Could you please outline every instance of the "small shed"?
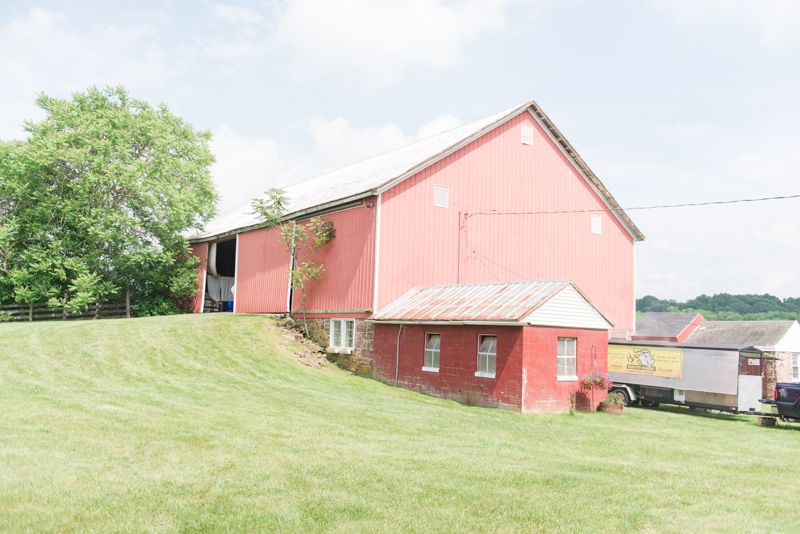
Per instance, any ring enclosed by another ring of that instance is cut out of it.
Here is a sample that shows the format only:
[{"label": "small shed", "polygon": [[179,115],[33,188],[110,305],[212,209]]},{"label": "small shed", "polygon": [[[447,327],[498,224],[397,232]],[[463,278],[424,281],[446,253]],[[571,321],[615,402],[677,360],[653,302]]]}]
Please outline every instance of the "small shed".
[{"label": "small shed", "polygon": [[675,342],[681,343],[705,320],[699,313],[648,313],[636,326],[635,332],[632,336],[632,340]]},{"label": "small shed", "polygon": [[[455,399],[465,403],[502,408],[524,412],[565,412],[580,397],[579,376],[592,372],[606,372],[607,366],[608,332],[614,325],[569,279],[416,287],[375,314],[370,321],[374,326],[373,371],[376,378],[385,382],[439,397]],[[594,394],[592,409],[604,398],[605,394]]]}]

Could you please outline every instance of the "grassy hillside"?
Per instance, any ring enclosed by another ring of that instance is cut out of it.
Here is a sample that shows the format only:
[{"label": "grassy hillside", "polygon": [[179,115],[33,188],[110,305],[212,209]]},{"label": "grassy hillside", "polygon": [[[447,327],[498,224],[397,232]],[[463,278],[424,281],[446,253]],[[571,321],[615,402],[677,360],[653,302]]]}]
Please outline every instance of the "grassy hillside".
[{"label": "grassy hillside", "polygon": [[695,415],[676,409],[627,409],[622,417],[593,414],[534,416],[468,407],[398,389],[337,370],[314,370],[298,363],[267,317],[219,315],[124,320],[0,325],[0,532],[796,532],[800,521],[800,497],[790,484],[799,479],[800,428],[757,428],[754,418]]}]

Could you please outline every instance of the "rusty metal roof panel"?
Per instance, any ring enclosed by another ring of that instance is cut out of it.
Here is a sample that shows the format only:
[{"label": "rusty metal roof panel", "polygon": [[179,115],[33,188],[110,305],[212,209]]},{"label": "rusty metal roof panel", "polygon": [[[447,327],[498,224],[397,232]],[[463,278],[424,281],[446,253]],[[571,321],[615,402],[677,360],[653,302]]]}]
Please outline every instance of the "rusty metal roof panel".
[{"label": "rusty metal roof panel", "polygon": [[499,283],[453,285],[425,287],[416,287],[397,300],[377,312],[371,319],[377,321],[480,321],[519,322],[572,283],[568,280],[542,280]]}]

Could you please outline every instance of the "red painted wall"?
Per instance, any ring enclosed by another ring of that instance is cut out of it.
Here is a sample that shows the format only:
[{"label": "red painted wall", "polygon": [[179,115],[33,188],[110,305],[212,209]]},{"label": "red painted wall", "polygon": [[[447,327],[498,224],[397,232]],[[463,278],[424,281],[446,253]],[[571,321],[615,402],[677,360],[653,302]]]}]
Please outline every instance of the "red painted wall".
[{"label": "red painted wall", "polygon": [[[524,352],[524,373],[523,380],[524,400],[522,406],[523,413],[551,413],[568,411],[570,407],[570,397],[574,392],[578,397],[578,403],[592,401],[591,395],[586,397],[580,393],[579,382],[557,380],[557,342],[559,337],[568,337],[577,338],[577,354],[576,369],[578,377],[593,372],[607,373],[608,333],[603,330],[592,330],[539,327],[526,327],[523,334]],[[595,406],[607,396],[606,392],[594,392],[593,402]]]},{"label": "red painted wall", "polygon": [[208,243],[199,243],[190,246],[191,253],[200,258],[200,262],[198,265],[198,286],[199,290],[194,299],[192,309],[192,313],[200,313],[202,308],[202,296],[204,292],[203,284],[208,254]]},{"label": "red painted wall", "polygon": [[[466,283],[570,278],[615,324],[615,329],[632,331],[634,324],[633,238],[610,212],[525,215],[519,213],[546,211],[605,210],[605,205],[529,114],[525,112],[465,147],[382,194],[378,298],[378,309],[393,301],[415,286]],[[449,186],[449,208],[433,207],[434,184]],[[534,127],[534,145],[521,144],[520,127],[523,123]],[[602,217],[602,235],[590,233],[592,214]]]},{"label": "red painted wall", "polygon": [[[570,395],[578,393],[578,404],[587,407],[592,397],[580,394],[578,381],[559,382],[557,378],[557,342],[559,337],[577,337],[577,376],[594,372],[607,372],[607,332],[603,330],[590,330],[538,327],[406,325],[400,337],[399,386],[439,397],[456,399],[462,402],[477,398],[480,404],[518,410],[524,413],[540,412],[545,413],[564,412],[570,409]],[[374,332],[374,354],[373,370],[375,378],[394,385],[397,354],[397,338],[399,325],[376,324]],[[498,346],[496,379],[475,377],[477,366],[477,339],[480,334],[497,335]],[[440,369],[438,373],[423,371],[425,333],[441,333]],[[596,392],[593,399],[594,407],[607,396],[605,392]],[[592,345],[595,347],[596,368],[593,364]]]},{"label": "red painted wall", "polygon": [[282,313],[287,311],[288,287],[288,278],[287,274],[290,263],[290,255],[280,237],[280,228],[262,229],[239,234],[236,291],[236,313]]},{"label": "red painted wall", "polygon": [[[439,397],[451,398],[464,402],[477,400],[479,404],[521,410],[523,348],[522,327],[406,325],[403,329],[400,340],[399,386]],[[376,324],[374,331],[373,373],[375,378],[393,385],[395,378],[398,325],[388,325]],[[477,363],[477,341],[480,334],[498,336],[496,379],[476,377]],[[438,373],[423,371],[425,333],[441,333],[440,369]]]},{"label": "red painted wall", "polygon": [[[374,279],[375,221],[376,214],[375,197],[368,197],[363,206],[323,216],[334,223],[335,237],[331,242],[331,246],[323,248],[320,252],[312,256],[309,260],[320,261],[326,270],[322,279],[308,283],[306,293],[306,310],[364,310],[372,308]],[[294,291],[293,310],[302,310],[300,291]],[[367,207],[370,202],[374,203],[372,208]],[[327,315],[344,315],[340,313]],[[348,317],[355,316],[349,312]]]}]

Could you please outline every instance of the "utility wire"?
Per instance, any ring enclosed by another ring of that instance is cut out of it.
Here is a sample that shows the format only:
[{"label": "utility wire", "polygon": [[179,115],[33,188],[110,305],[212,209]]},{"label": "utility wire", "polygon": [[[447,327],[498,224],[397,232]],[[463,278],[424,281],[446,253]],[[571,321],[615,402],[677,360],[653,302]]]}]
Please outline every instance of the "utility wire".
[{"label": "utility wire", "polygon": [[587,213],[644,210],[670,208],[691,207],[743,203],[758,202],[776,200],[782,200],[800,198],[800,194],[796,195],[734,200],[724,201],[717,201],[697,203],[690,203],[670,205],[644,206],[625,208],[616,208],[598,209],[576,210],[543,211],[523,212],[502,212],[498,211],[469,213],[467,217],[478,215],[528,215],[551,214]]}]

